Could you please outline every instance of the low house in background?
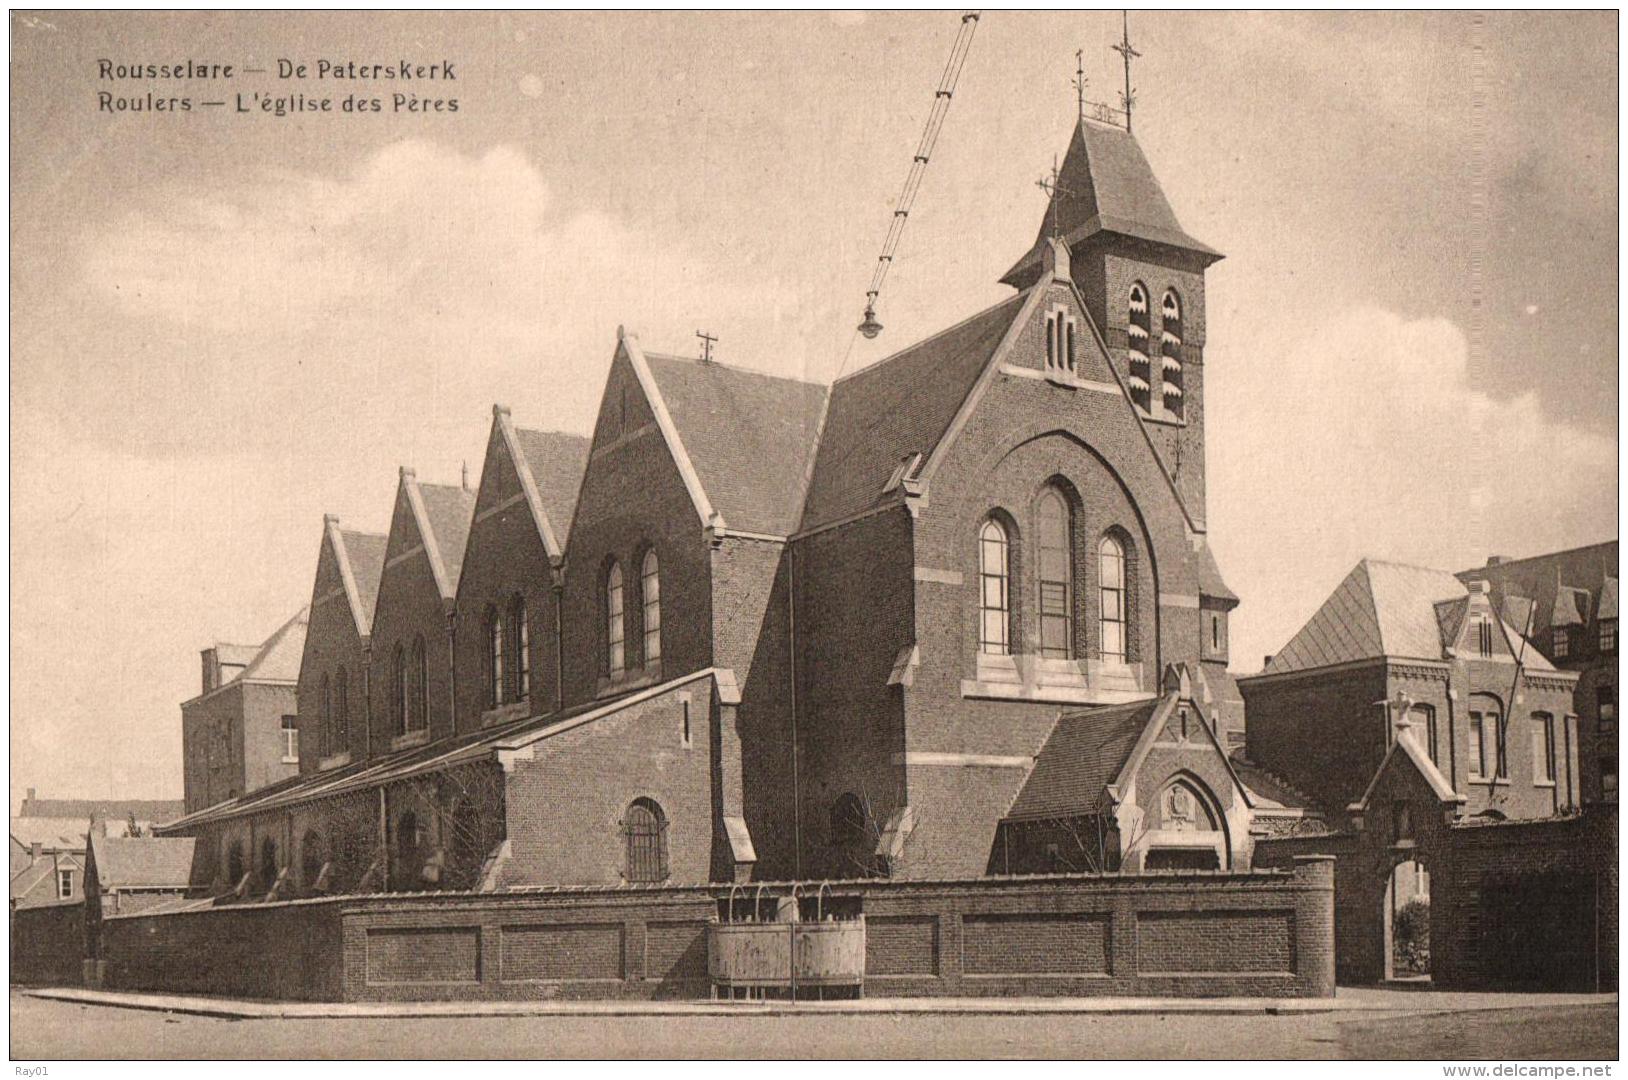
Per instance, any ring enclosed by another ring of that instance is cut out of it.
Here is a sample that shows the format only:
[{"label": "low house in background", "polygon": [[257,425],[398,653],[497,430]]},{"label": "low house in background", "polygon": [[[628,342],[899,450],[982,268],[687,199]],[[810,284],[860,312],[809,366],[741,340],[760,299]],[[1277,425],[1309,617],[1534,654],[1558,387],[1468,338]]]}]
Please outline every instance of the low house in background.
[{"label": "low house in background", "polygon": [[291,777],[299,771],[296,689],[306,639],[307,611],[303,608],[258,647],[219,643],[201,650],[201,693],[182,704],[185,811],[189,813]]},{"label": "low house in background", "polygon": [[87,836],[93,832],[119,837],[130,835],[132,828],[141,835],[180,817],[184,808],[179,800],[108,800],[42,799],[30,787],[18,815],[10,820],[10,895],[13,908],[80,899],[83,895]]},{"label": "low house in background", "polygon": [[1573,707],[1578,719],[1583,800],[1617,800],[1618,787],[1618,611],[1619,595],[1618,542],[1613,541],[1520,559],[1493,556],[1485,566],[1460,572],[1456,576],[1467,584],[1481,580],[1491,587],[1493,602],[1505,611],[1531,612],[1530,642],[1557,668],[1578,673]]}]

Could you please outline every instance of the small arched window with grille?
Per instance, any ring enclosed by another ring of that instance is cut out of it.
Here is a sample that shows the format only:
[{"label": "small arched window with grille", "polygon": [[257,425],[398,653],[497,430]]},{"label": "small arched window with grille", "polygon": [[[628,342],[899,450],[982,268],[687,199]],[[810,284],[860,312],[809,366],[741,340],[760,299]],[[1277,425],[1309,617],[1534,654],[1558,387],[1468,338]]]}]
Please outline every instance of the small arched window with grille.
[{"label": "small arched window with grille", "polygon": [[530,694],[530,656],[529,619],[524,595],[516,594],[512,599],[510,611],[510,622],[512,627],[513,643],[514,700],[526,700]]},{"label": "small arched window with grille", "polygon": [[1181,300],[1174,290],[1167,290],[1162,301],[1161,365],[1162,395],[1165,409],[1179,419],[1184,413],[1182,354],[1183,338],[1183,326]]},{"label": "small arched window with grille", "polygon": [[652,547],[644,555],[641,570],[641,583],[643,646],[643,661],[647,668],[658,666],[661,659],[661,610],[659,562],[655,551]]},{"label": "small arched window with grille", "polygon": [[1133,282],[1129,292],[1127,319],[1128,381],[1133,402],[1145,412],[1151,411],[1151,394],[1150,335],[1151,323],[1148,291],[1141,282]]},{"label": "small arched window with grille", "polygon": [[1099,573],[1099,630],[1101,659],[1124,664],[1127,658],[1127,620],[1125,554],[1124,547],[1117,538],[1110,534],[1103,537],[1098,547]]},{"label": "small arched window with grille", "polygon": [[612,561],[608,567],[605,580],[605,611],[607,631],[607,669],[610,677],[622,675],[626,667],[623,576],[619,563]]},{"label": "small arched window with grille", "polygon": [[487,703],[489,708],[503,704],[505,699],[504,619],[500,610],[494,605],[488,608],[486,617],[487,649]]},{"label": "small arched window with grille", "polygon": [[1063,495],[1054,487],[1048,487],[1042,494],[1038,504],[1037,538],[1039,583],[1039,609],[1042,655],[1047,658],[1068,659],[1073,655],[1072,523],[1069,505]]},{"label": "small arched window with grille", "polygon": [[996,518],[989,518],[981,527],[979,537],[980,610],[979,647],[985,654],[1006,655],[1010,650],[1010,542],[1006,528]]},{"label": "small arched window with grille", "polygon": [[1046,322],[1046,368],[1048,372],[1075,374],[1077,370],[1076,359],[1076,321],[1068,309],[1058,304],[1050,310]]},{"label": "small arched window with grille", "polygon": [[630,882],[659,882],[668,878],[667,822],[659,805],[648,798],[639,798],[628,806],[622,825],[626,848],[625,878]]}]

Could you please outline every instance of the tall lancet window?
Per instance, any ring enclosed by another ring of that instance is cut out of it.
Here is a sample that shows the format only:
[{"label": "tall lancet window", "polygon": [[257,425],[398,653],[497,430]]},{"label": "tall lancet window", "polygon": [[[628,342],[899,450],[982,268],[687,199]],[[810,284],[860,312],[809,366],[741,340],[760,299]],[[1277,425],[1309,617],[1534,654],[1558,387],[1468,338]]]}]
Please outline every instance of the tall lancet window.
[{"label": "tall lancet window", "polygon": [[1165,293],[1162,304],[1161,362],[1163,403],[1167,411],[1179,419],[1184,411],[1182,362],[1183,326],[1180,299],[1173,289]]},{"label": "tall lancet window", "polygon": [[511,602],[510,612],[513,631],[513,654],[514,700],[528,699],[531,689],[529,620],[524,596],[516,593]]},{"label": "tall lancet window", "polygon": [[1072,586],[1070,509],[1062,494],[1054,488],[1049,488],[1042,494],[1038,507],[1039,606],[1042,656],[1050,658],[1069,659],[1072,655]]},{"label": "tall lancet window", "polygon": [[494,605],[487,611],[487,641],[488,707],[494,707],[503,704],[505,699],[504,682],[504,645],[505,629],[502,615]]},{"label": "tall lancet window", "polygon": [[1101,658],[1106,661],[1125,662],[1127,656],[1125,555],[1123,546],[1113,535],[1103,536],[1099,546],[1099,585]]},{"label": "tall lancet window", "polygon": [[1147,289],[1141,282],[1134,282],[1130,288],[1127,319],[1128,377],[1132,398],[1136,405],[1146,413],[1151,408],[1150,326],[1150,305]]},{"label": "tall lancet window", "polygon": [[659,664],[661,657],[661,630],[660,575],[658,558],[653,548],[646,551],[641,567],[641,583],[643,643],[643,662],[647,668]]},{"label": "tall lancet window", "polygon": [[612,562],[608,568],[605,585],[607,630],[607,665],[609,674],[613,677],[621,675],[625,670],[624,599],[623,578],[619,563]]},{"label": "tall lancet window", "polygon": [[1010,652],[1010,546],[1007,532],[1000,522],[992,518],[983,523],[979,537],[980,585],[980,622],[979,643],[981,651],[988,654],[1005,655]]}]

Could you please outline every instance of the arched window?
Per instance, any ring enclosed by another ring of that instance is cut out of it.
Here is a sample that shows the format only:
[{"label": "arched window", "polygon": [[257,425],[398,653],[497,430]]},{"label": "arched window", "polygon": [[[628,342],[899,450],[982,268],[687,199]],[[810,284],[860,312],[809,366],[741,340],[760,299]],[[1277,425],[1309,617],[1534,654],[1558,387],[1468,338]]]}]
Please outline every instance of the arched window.
[{"label": "arched window", "polygon": [[661,657],[661,619],[659,562],[654,548],[645,551],[641,570],[641,590],[643,622],[643,659],[646,667],[652,667],[659,664]]},{"label": "arched window", "polygon": [[609,674],[613,677],[621,675],[625,669],[624,610],[624,597],[622,572],[618,563],[613,561],[608,568],[605,585],[605,608],[607,624],[607,666]]},{"label": "arched window", "polygon": [[504,624],[502,615],[495,605],[487,609],[487,643],[488,707],[495,707],[504,703]]},{"label": "arched window", "polygon": [[529,622],[524,595],[516,594],[511,603],[511,623],[513,627],[514,645],[515,700],[526,700],[530,694],[530,657]]},{"label": "arched window", "polygon": [[1141,282],[1133,282],[1129,291],[1127,320],[1128,376],[1133,402],[1145,412],[1150,410],[1151,401],[1150,332],[1150,307],[1147,289]]},{"label": "arched window", "polygon": [[321,681],[320,700],[320,738],[327,753],[335,752],[334,747],[329,743],[332,738],[332,725],[333,721],[331,681],[328,675],[324,674]]},{"label": "arched window", "polygon": [[342,754],[348,747],[348,675],[345,666],[339,666],[335,679],[334,720],[334,742],[330,752]]},{"label": "arched window", "polygon": [[308,830],[301,839],[301,858],[300,862],[302,879],[301,884],[308,889],[316,887],[325,861],[319,834],[314,830]]},{"label": "arched window", "polygon": [[1006,528],[997,520],[991,517],[982,524],[979,536],[980,602],[981,611],[979,641],[981,652],[1004,656],[1010,652],[1010,544]]},{"label": "arched window", "polygon": [[1546,713],[1536,713],[1531,716],[1532,726],[1532,744],[1533,778],[1535,784],[1551,784],[1555,782],[1557,772],[1556,768],[1555,735],[1552,716]]},{"label": "arched window", "polygon": [[1163,402],[1166,409],[1178,418],[1183,415],[1183,384],[1181,350],[1183,343],[1183,328],[1180,297],[1172,290],[1167,290],[1162,301],[1161,369]]},{"label": "arched window", "polygon": [[413,727],[419,731],[428,727],[429,699],[428,670],[426,645],[422,634],[415,638],[413,653]]},{"label": "arched window", "polygon": [[392,672],[392,718],[397,734],[405,734],[407,730],[407,670],[405,650],[401,643],[397,642],[393,651]]},{"label": "arched window", "polygon": [[639,798],[630,805],[624,818],[623,829],[626,842],[626,879],[630,882],[655,882],[665,880],[668,876],[666,837],[667,824],[660,806],[650,799]]},{"label": "arched window", "polygon": [[261,884],[264,888],[269,889],[275,884],[279,872],[277,847],[275,839],[267,837],[262,841],[259,872]]},{"label": "arched window", "polygon": [[1051,371],[1074,373],[1077,365],[1075,347],[1076,321],[1065,307],[1058,305],[1051,310],[1047,317],[1046,368]]},{"label": "arched window", "polygon": [[1493,778],[1506,779],[1508,775],[1501,702],[1496,697],[1486,694],[1472,694],[1469,705],[1469,762],[1473,779],[1488,780]]},{"label": "arched window", "polygon": [[1068,659],[1073,653],[1072,529],[1070,508],[1063,495],[1055,488],[1048,488],[1041,496],[1038,506],[1038,525],[1039,607],[1042,653],[1043,657]]},{"label": "arched window", "polygon": [[1102,660],[1123,663],[1127,657],[1127,620],[1125,555],[1123,545],[1112,535],[1107,535],[1099,542],[1098,555],[1099,562],[1100,652]]}]

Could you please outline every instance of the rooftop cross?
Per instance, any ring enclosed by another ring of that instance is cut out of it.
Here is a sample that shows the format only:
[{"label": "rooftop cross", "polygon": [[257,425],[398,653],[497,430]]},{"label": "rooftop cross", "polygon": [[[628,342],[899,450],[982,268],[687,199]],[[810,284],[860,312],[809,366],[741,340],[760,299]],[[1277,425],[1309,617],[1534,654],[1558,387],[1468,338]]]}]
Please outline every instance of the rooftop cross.
[{"label": "rooftop cross", "polygon": [[1142,55],[1131,44],[1128,33],[1128,12],[1122,12],[1122,41],[1112,46],[1113,50],[1120,53],[1124,61],[1125,81],[1125,88],[1121,95],[1122,107],[1125,117],[1126,130],[1131,131],[1131,114],[1135,97],[1131,82],[1131,62]]},{"label": "rooftop cross", "polygon": [[704,331],[697,331],[696,335],[702,342],[702,353],[701,360],[709,363],[712,359],[712,346],[719,340],[716,336]]},{"label": "rooftop cross", "polygon": [[1077,94],[1077,106],[1079,118],[1083,120],[1085,116],[1085,107],[1086,101],[1085,97],[1088,81],[1083,69],[1083,49],[1076,51],[1077,65],[1077,71],[1073,81]]},{"label": "rooftop cross", "polygon": [[1042,178],[1036,182],[1037,186],[1048,193],[1051,203],[1052,231],[1054,236],[1059,235],[1058,210],[1058,194],[1077,194],[1062,186],[1059,181],[1060,172],[1054,155],[1054,163],[1049,178]]}]

